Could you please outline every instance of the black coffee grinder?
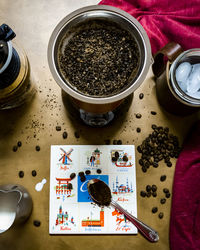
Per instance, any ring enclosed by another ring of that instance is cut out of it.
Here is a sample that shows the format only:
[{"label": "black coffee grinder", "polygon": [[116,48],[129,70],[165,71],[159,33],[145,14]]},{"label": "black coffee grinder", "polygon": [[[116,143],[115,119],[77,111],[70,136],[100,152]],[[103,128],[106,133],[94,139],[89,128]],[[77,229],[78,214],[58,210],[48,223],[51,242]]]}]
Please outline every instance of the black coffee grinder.
[{"label": "black coffee grinder", "polygon": [[35,92],[30,80],[30,69],[27,57],[25,53],[22,48],[17,45],[16,43],[12,44],[11,40],[15,38],[16,35],[12,29],[6,24],[2,24],[0,27],[0,110],[14,108],[19,106],[29,99]]}]

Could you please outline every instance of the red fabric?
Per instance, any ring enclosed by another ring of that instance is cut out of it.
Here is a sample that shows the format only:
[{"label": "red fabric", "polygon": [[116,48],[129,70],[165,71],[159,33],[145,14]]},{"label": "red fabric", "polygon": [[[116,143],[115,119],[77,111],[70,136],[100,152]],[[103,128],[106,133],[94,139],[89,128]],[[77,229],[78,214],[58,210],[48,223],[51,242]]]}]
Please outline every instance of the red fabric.
[{"label": "red fabric", "polygon": [[171,211],[170,234],[170,242],[172,250],[200,250],[200,122],[197,122],[191,130],[187,139],[184,144],[183,149],[177,161],[174,179],[173,192],[172,206]]},{"label": "red fabric", "polygon": [[192,48],[200,48],[200,0],[102,0],[99,4],[110,5],[119,8],[127,12],[133,16],[139,21],[146,31],[150,39],[153,54],[156,52],[170,41],[178,42],[182,47],[185,50]]}]

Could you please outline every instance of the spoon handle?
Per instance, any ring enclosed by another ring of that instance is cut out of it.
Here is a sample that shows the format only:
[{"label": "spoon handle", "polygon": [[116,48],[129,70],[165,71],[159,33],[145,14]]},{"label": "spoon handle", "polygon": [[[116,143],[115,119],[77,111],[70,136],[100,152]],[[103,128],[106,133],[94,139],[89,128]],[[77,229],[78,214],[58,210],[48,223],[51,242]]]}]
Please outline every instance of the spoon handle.
[{"label": "spoon handle", "polygon": [[149,241],[153,242],[157,242],[159,239],[158,233],[150,227],[145,224],[139,220],[131,214],[124,209],[116,202],[112,200],[110,204],[113,207],[118,210],[118,211],[126,216],[126,218],[134,224],[143,236],[145,236]]}]

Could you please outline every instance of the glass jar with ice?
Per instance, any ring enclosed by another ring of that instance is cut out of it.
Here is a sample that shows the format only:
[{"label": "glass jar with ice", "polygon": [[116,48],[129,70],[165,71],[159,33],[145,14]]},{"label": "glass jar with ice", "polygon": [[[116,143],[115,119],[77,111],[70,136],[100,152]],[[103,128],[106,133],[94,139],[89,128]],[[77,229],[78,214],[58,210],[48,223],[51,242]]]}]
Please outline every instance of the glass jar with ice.
[{"label": "glass jar with ice", "polygon": [[200,63],[192,64],[189,62],[184,62],[180,63],[175,72],[176,80],[180,88],[188,95],[194,98],[199,99],[200,99]]}]

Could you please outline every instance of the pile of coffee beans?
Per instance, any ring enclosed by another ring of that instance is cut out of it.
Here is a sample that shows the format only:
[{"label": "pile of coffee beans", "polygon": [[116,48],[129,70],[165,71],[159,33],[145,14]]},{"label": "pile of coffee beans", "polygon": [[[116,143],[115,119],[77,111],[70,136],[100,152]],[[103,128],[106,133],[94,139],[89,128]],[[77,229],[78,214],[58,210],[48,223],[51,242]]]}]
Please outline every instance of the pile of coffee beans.
[{"label": "pile of coffee beans", "polygon": [[178,158],[179,154],[181,150],[177,136],[175,136],[169,133],[169,128],[167,127],[157,126],[153,124],[152,127],[153,131],[142,143],[142,144],[137,147],[137,151],[142,154],[141,159],[139,159],[139,164],[141,165],[142,169],[143,172],[147,172],[147,169],[151,166],[155,167],[156,169],[158,166],[158,162],[164,159],[164,161],[168,167],[172,167],[172,162],[169,160],[172,158]]},{"label": "pile of coffee beans", "polygon": [[[140,196],[144,198],[145,197],[149,198],[149,197],[153,196],[151,197],[157,197],[157,191],[158,189],[156,185],[154,184],[152,185],[146,185],[145,190],[143,190],[140,192]],[[166,199],[170,198],[171,195],[169,189],[167,188],[163,188],[163,192],[165,196],[165,199],[163,196],[160,200],[160,204],[162,205],[165,204],[167,200]],[[151,211],[151,212],[155,214],[156,213],[158,212],[158,207],[153,207]],[[161,220],[163,218],[164,214],[163,212],[160,212],[158,216]]]}]

